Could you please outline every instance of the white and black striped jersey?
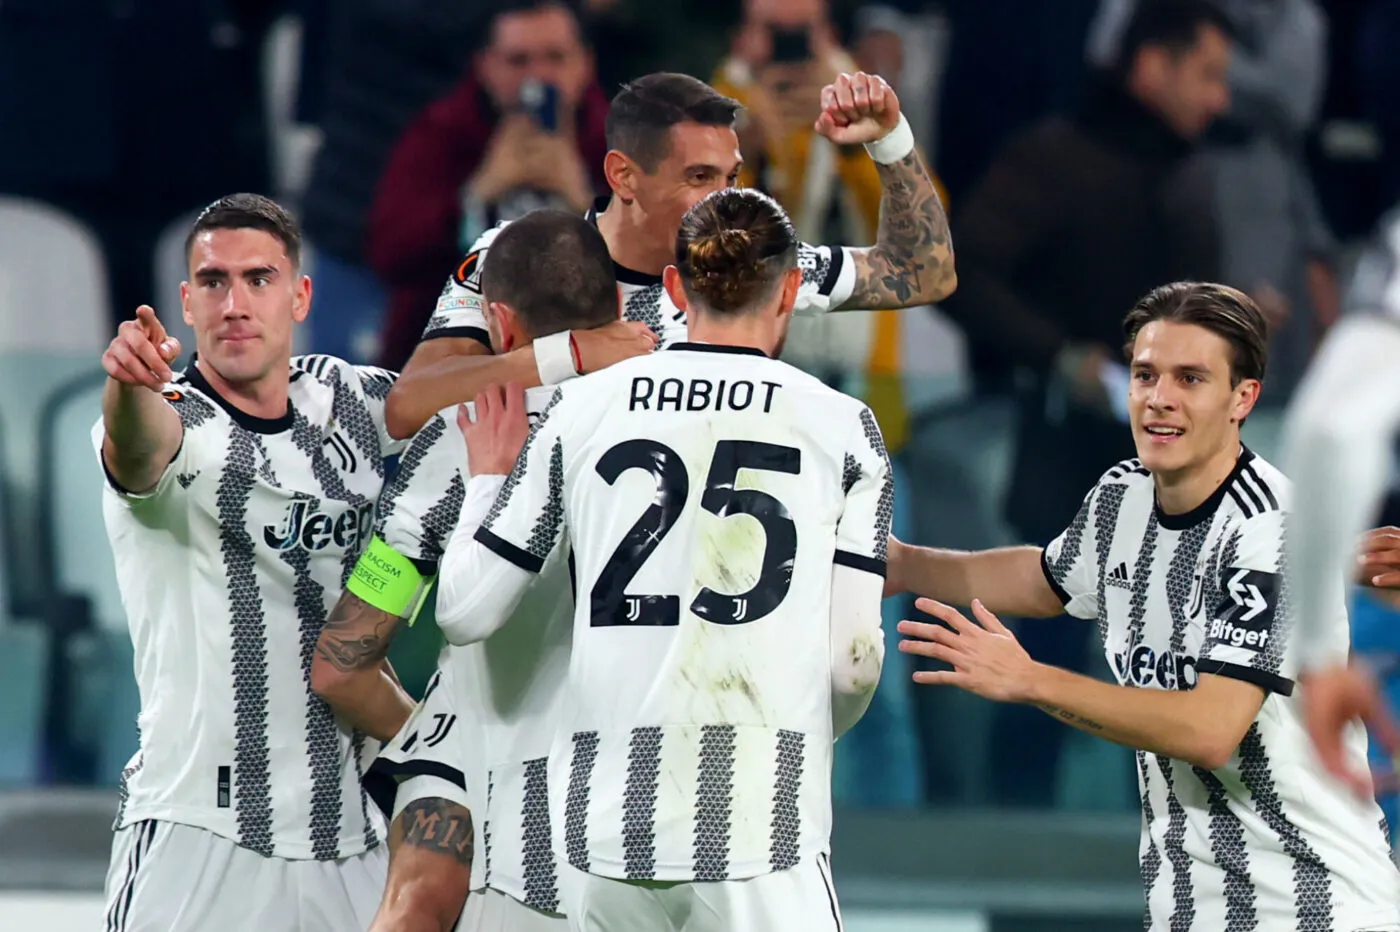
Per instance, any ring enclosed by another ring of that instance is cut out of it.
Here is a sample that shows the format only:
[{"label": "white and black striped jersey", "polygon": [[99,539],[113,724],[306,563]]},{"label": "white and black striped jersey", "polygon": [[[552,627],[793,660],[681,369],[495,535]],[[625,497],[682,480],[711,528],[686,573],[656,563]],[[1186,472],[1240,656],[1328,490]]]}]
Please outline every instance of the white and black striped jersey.
[{"label": "white and black striped jersey", "polygon": [[[1152,689],[1192,689],[1201,673],[1231,677],[1259,685],[1268,692],[1261,711],[1228,764],[1214,772],[1142,750],[1137,753],[1144,830],[1140,850],[1149,928],[1162,930],[1347,929],[1390,928],[1400,921],[1400,874],[1392,864],[1378,806],[1358,800],[1318,765],[1306,734],[1293,681],[1298,659],[1289,642],[1294,621],[1283,549],[1290,495],[1287,480],[1271,465],[1244,449],[1232,474],[1206,502],[1188,514],[1166,515],[1156,505],[1153,479],[1136,459],[1109,469],[1088,496],[1071,526],[1044,551],[1046,577],[1073,616],[1097,620],[1106,656],[1120,685]],[[1328,649],[1343,659],[1348,652],[1349,632],[1345,605],[1330,605]],[[1358,729],[1347,740],[1358,766],[1365,767],[1366,737]]]},{"label": "white and black striped jersey", "polygon": [[[516,610],[516,618],[486,642],[444,648],[431,697],[425,697],[424,708],[385,749],[373,769],[401,779],[420,774],[449,774],[464,787],[466,803],[473,814],[482,868],[473,871],[473,890],[488,885],[536,909],[559,913],[557,869],[551,844],[546,768],[555,726],[555,710],[567,672],[573,601],[566,564],[561,560],[549,571],[541,574]],[[412,441],[380,500],[376,532],[390,547],[414,561],[425,578],[435,576],[442,553],[462,514],[469,472],[465,442],[457,424],[455,405],[430,419]],[[553,387],[537,387],[526,390],[527,409],[534,422],[554,393]],[[488,496],[475,511],[476,524],[484,517],[495,496]]]},{"label": "white and black striped jersey", "polygon": [[[248,415],[217,394],[193,362],[163,393],[184,424],[182,446],[151,492],[134,496],[108,482],[103,509],[135,652],[135,671],[141,695],[140,750],[123,773],[117,827],[148,819],[178,822],[209,830],[268,857],[338,860],[378,845],[383,823],[360,789],[361,754],[366,738],[343,727],[310,686],[310,668],[319,633],[370,535],[386,459],[403,447],[384,431],[384,403],[396,374],[323,356],[293,358],[287,413],[272,419]],[[92,432],[100,460],[105,428],[100,420]]]},{"label": "white and black striped jersey", "polygon": [[[459,266],[449,278],[422,336],[423,341],[443,337],[468,337],[476,339],[490,349],[481,284],[481,271],[491,243],[504,227],[504,223],[487,231],[473,245]],[[836,309],[851,296],[855,283],[855,260],[845,246],[812,246],[804,243],[799,245],[798,261],[804,275],[794,310],[796,314],[818,314]],[[623,319],[645,323],[659,336],[662,348],[686,339],[687,329],[685,313],[674,305],[663,287],[661,276],[640,273],[619,265],[614,265],[621,293]],[[589,211],[586,218],[596,225],[598,214],[607,207],[608,198],[602,198]]]},{"label": "white and black striped jersey", "polygon": [[[791,867],[829,848],[833,730],[833,573],[849,568],[871,584],[869,613],[877,618],[894,492],[883,441],[870,409],[789,365],[739,347],[684,343],[560,385],[474,538],[455,535],[444,558],[437,612],[446,625],[493,627],[538,573],[570,547],[576,595],[569,674],[548,771],[555,851],[576,869],[613,878],[693,881],[743,879]],[[850,652],[876,650],[873,643],[855,643]]]}]

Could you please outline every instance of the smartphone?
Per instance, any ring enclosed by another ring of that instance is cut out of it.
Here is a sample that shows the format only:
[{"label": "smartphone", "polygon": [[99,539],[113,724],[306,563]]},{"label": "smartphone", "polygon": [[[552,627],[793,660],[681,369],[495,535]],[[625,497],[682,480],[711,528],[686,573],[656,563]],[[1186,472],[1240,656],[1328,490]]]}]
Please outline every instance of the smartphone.
[{"label": "smartphone", "polygon": [[557,131],[559,122],[559,92],[556,86],[533,79],[528,79],[522,85],[520,95],[520,104],[522,108],[541,129],[551,133]]},{"label": "smartphone", "polygon": [[785,64],[803,63],[812,60],[811,50],[810,33],[807,27],[788,28],[770,27],[772,51],[771,59],[772,63]]}]

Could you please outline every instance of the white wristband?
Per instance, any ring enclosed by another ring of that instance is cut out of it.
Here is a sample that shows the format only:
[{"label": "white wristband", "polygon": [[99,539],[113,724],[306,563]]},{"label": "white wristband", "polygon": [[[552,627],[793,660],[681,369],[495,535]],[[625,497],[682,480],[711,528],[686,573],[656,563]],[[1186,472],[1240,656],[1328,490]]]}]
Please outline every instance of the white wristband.
[{"label": "white wristband", "polygon": [[906,117],[901,113],[898,124],[882,138],[865,144],[865,149],[874,161],[881,164],[893,164],[902,160],[915,150],[915,139]]},{"label": "white wristband", "polygon": [[535,339],[532,344],[534,348],[538,374],[542,385],[547,386],[556,385],[574,377],[579,374],[574,365],[569,332],[564,331]]}]

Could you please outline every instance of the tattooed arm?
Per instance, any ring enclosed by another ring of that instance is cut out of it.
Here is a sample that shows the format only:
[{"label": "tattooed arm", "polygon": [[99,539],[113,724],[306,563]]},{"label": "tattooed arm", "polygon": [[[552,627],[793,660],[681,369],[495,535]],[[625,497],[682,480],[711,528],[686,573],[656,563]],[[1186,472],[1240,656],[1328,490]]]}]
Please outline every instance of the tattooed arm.
[{"label": "tattooed arm", "polygon": [[894,164],[876,164],[883,186],[877,242],[871,247],[850,250],[857,268],[853,293],[841,306],[846,309],[888,309],[935,303],[946,298],[954,292],[957,282],[948,219],[933,182],[916,149]]},{"label": "tattooed arm", "polygon": [[451,932],[459,921],[471,884],[471,872],[474,853],[474,827],[470,810],[445,798],[419,798],[407,804],[391,825],[389,874],[383,898],[370,932]]},{"label": "tattooed arm", "polygon": [[853,292],[839,306],[844,309],[890,309],[933,303],[948,297],[957,285],[947,216],[934,184],[919,155],[894,90],[881,77],[858,72],[853,75],[843,74],[821,91],[822,111],[814,128],[837,145],[865,144],[876,164],[883,185],[877,241],[873,247],[849,250],[855,262]]},{"label": "tattooed arm", "polygon": [[311,682],[313,690],[356,729],[382,741],[392,740],[411,712],[415,704],[398,682],[385,659],[391,642],[403,620],[369,604],[346,590],[333,610],[319,637],[312,663]]}]

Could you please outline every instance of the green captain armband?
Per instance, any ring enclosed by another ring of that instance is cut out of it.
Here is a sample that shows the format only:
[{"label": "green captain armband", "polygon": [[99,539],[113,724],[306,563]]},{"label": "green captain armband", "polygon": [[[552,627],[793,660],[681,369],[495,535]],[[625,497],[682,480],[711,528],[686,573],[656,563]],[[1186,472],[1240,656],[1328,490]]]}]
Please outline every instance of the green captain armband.
[{"label": "green captain armband", "polygon": [[411,626],[415,619],[431,586],[432,578],[424,578],[414,564],[376,535],[359,559],[347,584],[347,590],[371,606],[399,618],[406,618]]}]

